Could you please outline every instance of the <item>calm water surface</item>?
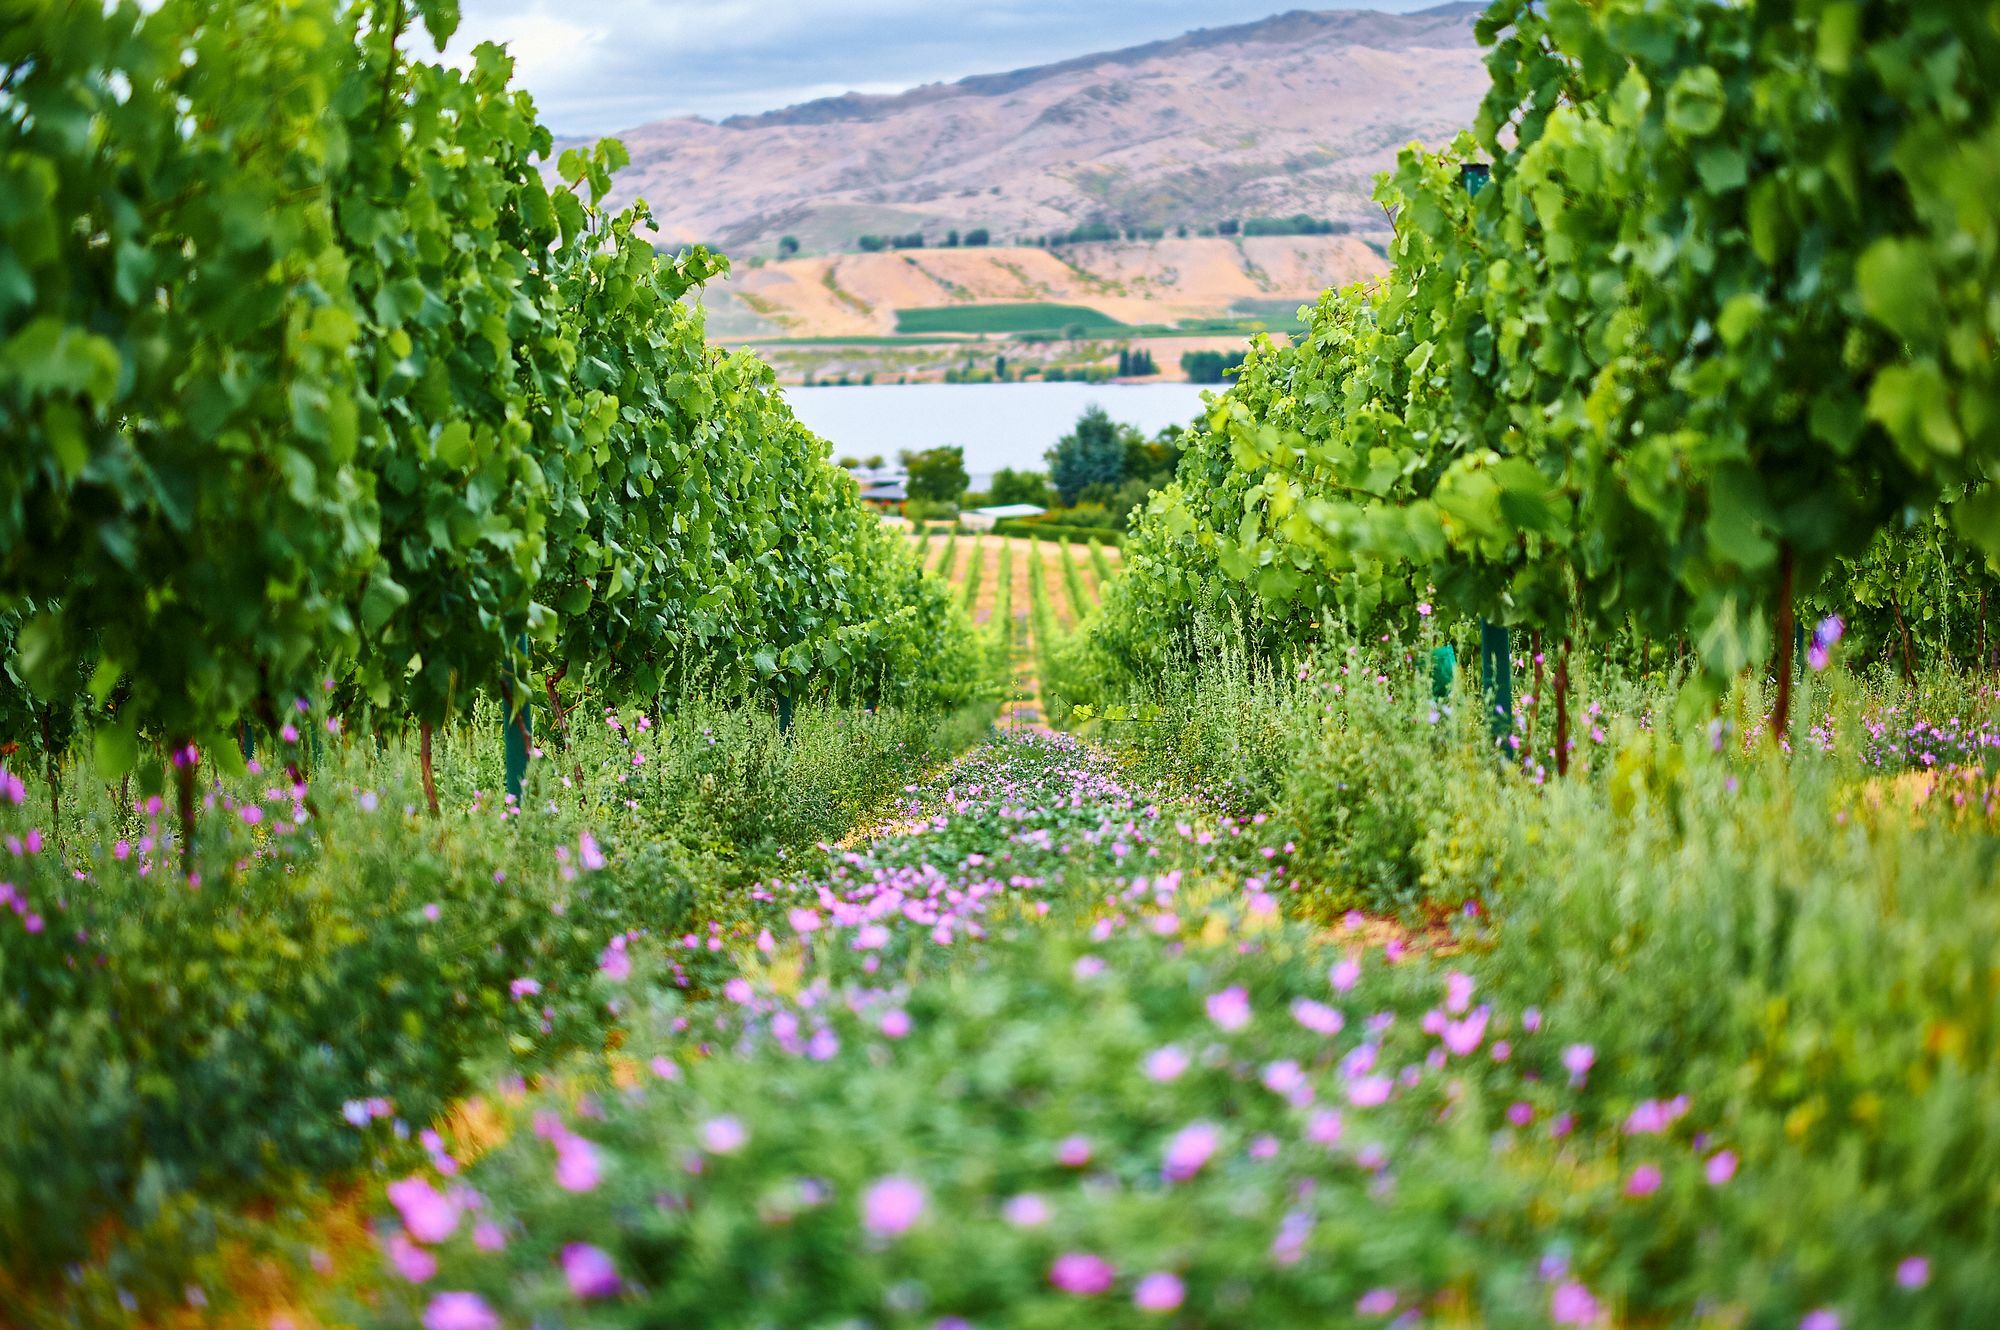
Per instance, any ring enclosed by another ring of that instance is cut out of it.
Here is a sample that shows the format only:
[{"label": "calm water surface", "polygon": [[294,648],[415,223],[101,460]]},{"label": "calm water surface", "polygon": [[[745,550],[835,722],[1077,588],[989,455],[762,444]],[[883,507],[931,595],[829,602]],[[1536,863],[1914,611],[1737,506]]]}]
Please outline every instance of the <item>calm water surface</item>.
[{"label": "calm water surface", "polygon": [[976,489],[998,468],[1044,469],[1043,455],[1091,404],[1102,406],[1113,419],[1152,434],[1169,424],[1189,424],[1200,412],[1203,387],[1186,384],[1110,385],[1022,383],[1018,384],[960,385],[932,384],[786,388],[784,392],[802,422],[832,443],[834,457],[880,455],[892,461],[899,450],[961,445]]}]

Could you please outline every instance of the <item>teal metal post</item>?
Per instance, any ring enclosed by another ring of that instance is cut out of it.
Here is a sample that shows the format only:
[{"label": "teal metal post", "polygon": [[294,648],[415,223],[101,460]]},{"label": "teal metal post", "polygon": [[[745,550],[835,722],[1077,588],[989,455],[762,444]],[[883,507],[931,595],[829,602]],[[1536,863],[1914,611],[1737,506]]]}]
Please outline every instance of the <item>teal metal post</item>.
[{"label": "teal metal post", "polygon": [[1493,625],[1482,619],[1480,623],[1481,644],[1480,655],[1482,689],[1487,702],[1490,732],[1496,744],[1505,742],[1511,737],[1514,726],[1513,692],[1511,678],[1511,633],[1503,626]]},{"label": "teal metal post", "polygon": [[[532,737],[532,709],[527,688],[522,688],[517,712],[515,700],[516,681],[511,672],[503,685],[502,696],[504,710],[503,723],[505,738],[505,789],[519,808],[525,797],[525,780]],[[527,658],[528,640],[524,634],[520,644],[522,659]]]},{"label": "teal metal post", "polygon": [[1449,699],[1455,681],[1456,665],[1455,647],[1449,643],[1434,649],[1431,655],[1431,690],[1434,701],[1442,703]]}]

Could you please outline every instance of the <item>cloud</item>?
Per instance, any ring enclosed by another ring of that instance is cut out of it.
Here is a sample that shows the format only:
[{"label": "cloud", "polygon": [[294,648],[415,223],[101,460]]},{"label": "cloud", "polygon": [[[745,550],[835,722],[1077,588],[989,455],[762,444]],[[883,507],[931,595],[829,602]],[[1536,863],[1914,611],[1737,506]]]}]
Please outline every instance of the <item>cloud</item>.
[{"label": "cloud", "polygon": [[[846,91],[883,91],[1028,66],[1180,35],[1187,30],[1255,20],[1290,7],[1270,0],[978,0],[462,0],[463,20],[448,52],[461,60],[481,41],[503,41],[516,57],[518,81],[533,93],[547,123],[562,134],[605,133],[672,116],[752,113]],[[1346,0],[1343,6],[1407,11],[1434,0]]]}]

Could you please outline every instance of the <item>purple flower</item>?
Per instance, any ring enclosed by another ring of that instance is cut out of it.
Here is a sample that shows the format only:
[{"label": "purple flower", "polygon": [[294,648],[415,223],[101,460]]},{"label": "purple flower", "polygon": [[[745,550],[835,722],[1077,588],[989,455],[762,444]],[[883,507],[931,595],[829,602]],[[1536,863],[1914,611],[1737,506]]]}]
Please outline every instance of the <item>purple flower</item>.
[{"label": "purple flower", "polygon": [[1841,1330],[1842,1321],[1838,1313],[1829,1308],[1822,1307],[1807,1313],[1799,1323],[1799,1330]]},{"label": "purple flower", "polygon": [[1629,1177],[1625,1187],[1625,1194],[1632,1197],[1645,1197],[1654,1194],[1660,1187],[1662,1180],[1661,1170],[1655,1164],[1647,1163],[1636,1167]]},{"label": "purple flower", "polygon": [[1895,1280],[1899,1287],[1912,1290],[1927,1286],[1931,1276],[1931,1263],[1928,1257],[1920,1255],[1914,1255],[1904,1258],[1896,1267]]},{"label": "purple flower", "polygon": [[437,1191],[428,1180],[414,1175],[387,1185],[386,1197],[398,1211],[404,1226],[415,1240],[429,1244],[441,1243],[455,1231],[460,1221],[461,1207],[457,1201]]},{"label": "purple flower", "polygon": [[1249,1023],[1252,1014],[1247,992],[1240,986],[1233,986],[1208,997],[1205,1002],[1206,1010],[1210,1019],[1223,1030],[1233,1032],[1239,1030]]},{"label": "purple flower", "polygon": [[1178,1276],[1169,1272],[1152,1272],[1140,1278],[1134,1288],[1133,1304],[1142,1311],[1161,1313],[1174,1311],[1181,1306],[1185,1296],[1185,1286]]},{"label": "purple flower", "polygon": [[527,996],[537,995],[542,992],[542,986],[536,979],[529,977],[521,977],[512,981],[510,985],[510,994],[514,999],[519,1000]]},{"label": "purple flower", "polygon": [[446,1292],[435,1295],[422,1316],[423,1330],[501,1330],[501,1319],[478,1294],[469,1292]]},{"label": "purple flower", "polygon": [[893,1237],[906,1231],[921,1217],[926,1205],[925,1189],[912,1178],[892,1176],[877,1181],[868,1188],[863,1199],[863,1223],[870,1233],[883,1237]]},{"label": "purple flower", "polygon": [[1106,1260],[1091,1253],[1069,1252],[1058,1256],[1051,1266],[1049,1277],[1050,1283],[1059,1291],[1081,1296],[1097,1295],[1106,1292],[1115,1281],[1115,1270]]},{"label": "purple flower", "polygon": [[599,971],[610,981],[623,982],[629,979],[632,971],[632,962],[626,948],[626,939],[621,935],[612,939],[599,958]]},{"label": "purple flower", "polygon": [[563,1248],[560,1257],[565,1276],[573,1296],[581,1300],[613,1297],[621,1290],[622,1283],[611,1257],[599,1247],[583,1243],[571,1243]]},{"label": "purple flower", "polygon": [[1153,1051],[1144,1060],[1143,1067],[1146,1077],[1157,1082],[1169,1082],[1176,1079],[1186,1071],[1190,1061],[1187,1055],[1175,1045],[1167,1045]]},{"label": "purple flower", "polygon": [[1336,991],[1345,992],[1354,988],[1361,975],[1361,967],[1358,961],[1350,957],[1343,959],[1332,966],[1329,972],[1329,981]]},{"label": "purple flower", "polygon": [[879,1028],[886,1037],[899,1040],[911,1033],[912,1021],[907,1012],[901,1009],[892,1009],[883,1014],[879,1022]]},{"label": "purple flower", "polygon": [[1169,1139],[1163,1155],[1162,1176],[1167,1182],[1181,1182],[1192,1178],[1200,1171],[1214,1154],[1220,1142],[1220,1130],[1211,1123],[1197,1122],[1183,1128]]},{"label": "purple flower", "polygon": [[1724,1149],[1708,1159],[1704,1169],[1706,1180],[1711,1186],[1721,1186],[1732,1180],[1738,1168],[1738,1158],[1734,1152]]},{"label": "purple flower", "polygon": [[606,865],[606,859],[593,835],[588,831],[583,831],[579,838],[579,860],[584,870],[595,871],[603,869]]},{"label": "purple flower", "polygon": [[1461,1015],[1469,1008],[1476,982],[1470,976],[1458,971],[1452,971],[1446,975],[1447,993],[1446,1010],[1455,1015]]},{"label": "purple flower", "polygon": [[1081,1168],[1088,1164],[1092,1157],[1092,1149],[1088,1139],[1077,1133],[1066,1138],[1057,1145],[1057,1159],[1062,1165],[1072,1168]]}]

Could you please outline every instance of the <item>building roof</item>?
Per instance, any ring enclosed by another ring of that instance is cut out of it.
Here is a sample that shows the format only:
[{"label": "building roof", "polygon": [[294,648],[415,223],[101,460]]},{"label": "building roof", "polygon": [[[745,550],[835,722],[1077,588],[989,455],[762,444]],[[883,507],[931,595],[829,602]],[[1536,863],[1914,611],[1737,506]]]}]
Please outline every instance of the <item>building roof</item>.
[{"label": "building roof", "polygon": [[997,519],[1023,518],[1044,515],[1047,510],[1043,507],[1034,504],[1019,503],[984,507],[974,510],[979,514]]},{"label": "building roof", "polygon": [[879,502],[902,502],[908,498],[906,487],[900,483],[886,483],[866,486],[861,490],[860,496],[863,500]]}]

